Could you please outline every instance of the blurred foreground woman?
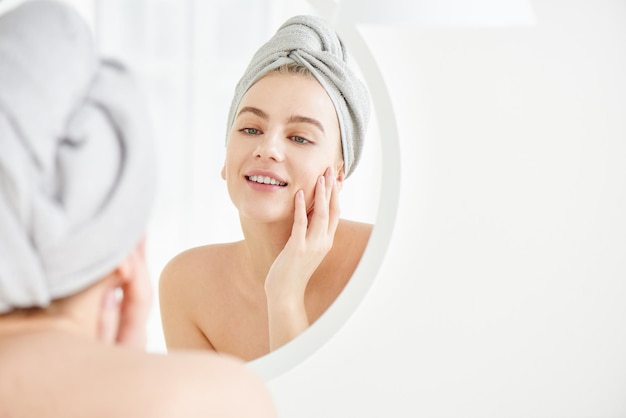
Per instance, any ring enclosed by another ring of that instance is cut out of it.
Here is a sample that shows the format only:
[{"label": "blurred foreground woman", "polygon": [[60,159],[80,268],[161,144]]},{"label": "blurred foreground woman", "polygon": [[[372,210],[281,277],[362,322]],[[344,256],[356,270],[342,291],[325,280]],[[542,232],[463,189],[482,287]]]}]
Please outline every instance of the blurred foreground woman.
[{"label": "blurred foreground woman", "polygon": [[154,194],[155,174],[152,138],[138,88],[122,65],[98,59],[90,31],[74,11],[54,2],[28,2],[0,16],[0,416],[5,417],[265,417],[275,416],[270,396],[260,379],[234,358],[210,353],[174,352],[168,355],[145,353],[145,323],[153,295],[145,263],[143,237]]}]

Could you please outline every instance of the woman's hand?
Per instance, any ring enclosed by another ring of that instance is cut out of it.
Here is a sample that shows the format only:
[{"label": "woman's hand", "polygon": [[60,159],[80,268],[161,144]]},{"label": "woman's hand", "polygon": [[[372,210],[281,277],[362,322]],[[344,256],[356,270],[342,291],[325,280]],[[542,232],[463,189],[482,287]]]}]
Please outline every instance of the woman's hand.
[{"label": "woman's hand", "polygon": [[145,260],[144,242],[142,241],[127,257],[118,267],[112,276],[103,297],[99,323],[99,339],[103,342],[144,349],[146,342],[146,323],[152,301],[152,290]]},{"label": "woman's hand", "polygon": [[152,288],[145,259],[145,241],[142,241],[136,249],[134,250],[129,259],[130,264],[128,272],[120,287],[123,295],[121,302],[119,328],[116,340],[116,343],[121,345],[144,349],[146,344],[146,323],[152,302]]},{"label": "woman's hand", "polygon": [[304,304],[304,294],[309,280],[333,245],[334,236],[339,220],[339,212],[338,189],[332,168],[328,168],[323,176],[319,176],[315,190],[313,210],[307,215],[303,190],[296,192],[294,220],[291,235],[284,248],[271,266],[265,281],[265,290],[267,298],[270,341],[270,349],[272,350],[286,343],[306,329],[309,325]]}]

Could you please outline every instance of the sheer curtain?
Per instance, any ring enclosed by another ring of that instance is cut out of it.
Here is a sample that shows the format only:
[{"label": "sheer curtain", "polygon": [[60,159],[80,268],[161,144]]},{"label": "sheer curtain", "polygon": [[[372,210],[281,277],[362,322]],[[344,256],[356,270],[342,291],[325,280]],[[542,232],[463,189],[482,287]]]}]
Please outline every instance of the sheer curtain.
[{"label": "sheer curtain", "polygon": [[[317,14],[305,0],[64,0],[79,11],[94,29],[98,45],[103,54],[124,61],[138,76],[149,104],[157,145],[160,170],[159,193],[148,231],[148,261],[156,292],[159,274],[169,259],[184,249],[198,245],[241,239],[241,234],[237,214],[228,197],[224,183],[220,176],[225,151],[226,117],[234,87],[255,50],[270,37],[284,20],[295,14]],[[375,219],[379,186],[379,141],[368,139],[361,165],[345,184],[341,196],[343,217],[373,223]],[[148,349],[157,352],[165,352],[157,297],[149,321]],[[24,1],[16,0],[0,1],[0,12]],[[378,132],[374,121],[370,126],[370,132]]]}]

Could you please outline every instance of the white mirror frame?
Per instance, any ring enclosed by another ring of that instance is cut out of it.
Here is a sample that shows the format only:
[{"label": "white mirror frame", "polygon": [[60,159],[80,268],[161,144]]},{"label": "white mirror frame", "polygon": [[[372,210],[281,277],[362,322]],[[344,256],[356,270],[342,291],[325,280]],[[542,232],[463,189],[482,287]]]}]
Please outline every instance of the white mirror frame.
[{"label": "white mirror frame", "polygon": [[[319,319],[297,338],[277,350],[250,362],[248,366],[267,381],[274,379],[301,363],[332,338],[349,319],[362,301],[375,280],[387,250],[394,228],[400,189],[400,156],[398,130],[391,100],[385,83],[376,61],[355,25],[336,27],[337,31],[361,70],[371,96],[378,124],[381,147],[381,187],[376,221],[367,247],[353,276],[337,299]],[[329,10],[329,4],[323,5],[312,4],[319,9]]]}]

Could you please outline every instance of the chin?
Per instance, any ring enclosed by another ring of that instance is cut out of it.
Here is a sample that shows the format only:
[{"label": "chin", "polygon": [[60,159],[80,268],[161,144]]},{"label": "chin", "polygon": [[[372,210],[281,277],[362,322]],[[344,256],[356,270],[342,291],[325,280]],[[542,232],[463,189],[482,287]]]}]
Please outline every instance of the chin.
[{"label": "chin", "polygon": [[262,223],[272,223],[293,222],[294,213],[293,209],[285,210],[281,210],[275,205],[253,205],[246,209],[240,210],[240,215],[252,221]]}]

